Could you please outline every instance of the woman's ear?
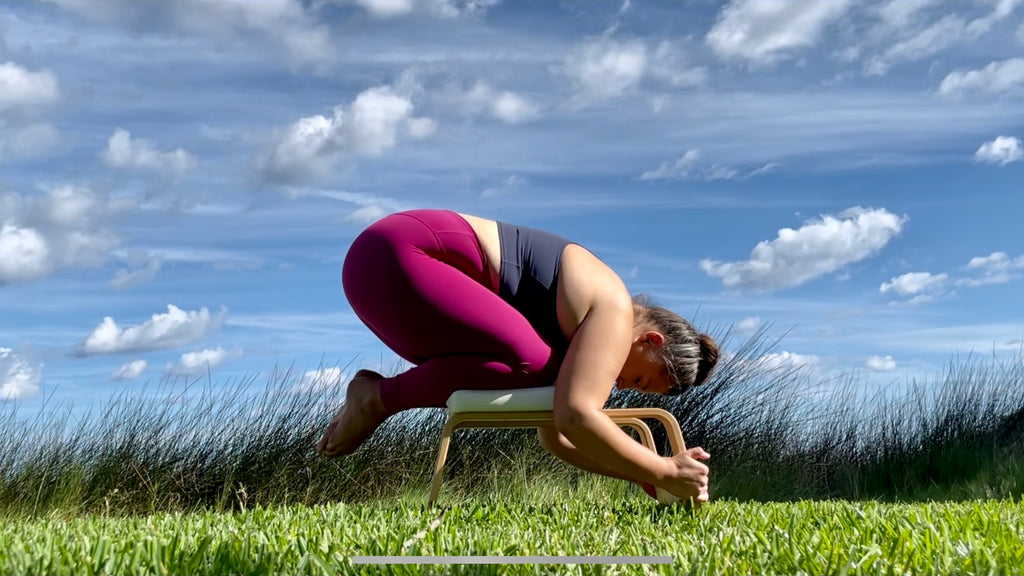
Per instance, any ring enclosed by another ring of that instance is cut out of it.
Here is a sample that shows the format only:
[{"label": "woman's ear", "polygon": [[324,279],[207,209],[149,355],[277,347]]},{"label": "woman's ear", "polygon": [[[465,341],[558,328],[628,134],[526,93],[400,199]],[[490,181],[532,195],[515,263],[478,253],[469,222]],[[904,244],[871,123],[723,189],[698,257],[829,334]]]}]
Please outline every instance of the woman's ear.
[{"label": "woman's ear", "polygon": [[648,331],[644,333],[643,341],[648,343],[656,347],[661,347],[665,343],[665,339],[663,335],[659,332],[655,331]]}]

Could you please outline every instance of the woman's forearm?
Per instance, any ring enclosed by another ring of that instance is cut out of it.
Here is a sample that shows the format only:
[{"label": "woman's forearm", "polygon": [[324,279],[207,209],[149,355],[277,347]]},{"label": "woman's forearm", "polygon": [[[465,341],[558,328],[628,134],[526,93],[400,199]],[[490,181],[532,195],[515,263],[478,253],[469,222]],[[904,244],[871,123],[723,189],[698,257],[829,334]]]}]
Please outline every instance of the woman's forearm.
[{"label": "woman's forearm", "polygon": [[625,475],[602,464],[579,450],[553,427],[539,429],[539,435],[542,446],[554,455],[565,462],[577,468],[590,472],[614,478],[626,480],[633,480]]},{"label": "woman's forearm", "polygon": [[594,461],[604,468],[615,471],[617,477],[641,481],[657,485],[672,474],[671,466],[665,459],[635,441],[623,431],[601,410],[576,412],[559,419],[558,431],[573,445],[581,457]]}]

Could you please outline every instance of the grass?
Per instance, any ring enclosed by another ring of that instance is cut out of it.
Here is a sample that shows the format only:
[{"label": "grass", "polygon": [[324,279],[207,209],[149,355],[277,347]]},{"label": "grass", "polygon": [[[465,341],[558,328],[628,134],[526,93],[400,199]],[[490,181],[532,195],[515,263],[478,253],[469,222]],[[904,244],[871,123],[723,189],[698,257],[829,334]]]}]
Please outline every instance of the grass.
[{"label": "grass", "polygon": [[[17,404],[0,405],[0,515],[40,515],[52,510],[132,514],[203,509],[230,510],[256,506],[315,505],[343,501],[352,504],[393,497],[428,484],[444,413],[439,409],[409,411],[391,418],[357,453],[329,461],[315,453],[314,443],[341,399],[342,382],[321,382],[299,389],[300,374],[275,371],[262,386],[253,376],[215,386],[210,382],[164,382],[148,390],[126,391],[98,412],[72,418],[70,407],[50,407],[30,420],[18,415]],[[733,347],[728,331],[715,337],[731,354],[722,360],[710,382],[681,397],[648,397],[632,392],[614,394],[609,406],[656,405],[675,413],[689,446],[704,446],[712,455],[712,497],[746,501],[792,501],[806,499],[873,499],[895,501],[939,499],[1018,498],[1024,493],[1024,352],[1007,359],[971,357],[951,362],[946,372],[933,382],[909,382],[897,390],[866,399],[859,396],[860,384],[851,378],[822,383],[810,381],[806,370],[769,364],[765,359],[779,345],[762,331]],[[487,493],[496,478],[524,483],[548,476],[570,485],[584,474],[558,462],[539,447],[533,430],[473,430],[459,432],[449,454],[444,488]],[[655,426],[655,435],[667,450],[664,433]]]},{"label": "grass", "polygon": [[[675,413],[689,446],[703,445],[712,455],[712,502],[695,515],[654,505],[633,484],[591,476],[560,463],[541,449],[532,430],[460,430],[449,454],[441,503],[450,506],[438,524],[410,543],[411,535],[432,524],[435,516],[423,507],[444,413],[438,409],[410,411],[389,419],[354,455],[331,461],[318,456],[313,445],[341,399],[342,381],[325,381],[301,388],[302,374],[274,371],[263,384],[252,376],[214,386],[211,380],[165,381],[143,390],[126,391],[98,412],[77,415],[70,407],[51,406],[31,419],[17,412],[17,403],[0,407],[0,573],[248,573],[438,573],[438,567],[352,565],[351,555],[405,554],[490,555],[671,555],[673,565],[547,567],[522,565],[452,566],[443,569],[450,574],[617,573],[1024,573],[1021,515],[1024,501],[1024,349],[1009,358],[971,356],[954,359],[932,382],[906,381],[866,398],[854,376],[813,383],[807,371],[766,361],[779,345],[762,331],[733,346],[728,332],[715,335],[729,353],[706,385],[677,398],[647,397],[631,392],[614,394],[608,406],[655,405]],[[667,441],[656,425],[652,428],[664,451]]]},{"label": "grass", "polygon": [[[0,573],[29,574],[422,574],[876,574],[905,573],[1012,574],[1024,572],[1024,502],[1005,500],[900,504],[876,502],[816,501],[761,503],[721,500],[707,505],[694,515],[680,507],[662,507],[634,491],[624,492],[622,483],[592,478],[570,491],[553,483],[531,488],[529,501],[458,496],[440,513],[408,498],[353,505],[290,506],[230,512],[161,513],[145,517],[96,515],[15,520],[0,527]],[[637,564],[536,564],[372,565],[352,563],[355,556],[629,556],[670,557],[670,564]]]}]

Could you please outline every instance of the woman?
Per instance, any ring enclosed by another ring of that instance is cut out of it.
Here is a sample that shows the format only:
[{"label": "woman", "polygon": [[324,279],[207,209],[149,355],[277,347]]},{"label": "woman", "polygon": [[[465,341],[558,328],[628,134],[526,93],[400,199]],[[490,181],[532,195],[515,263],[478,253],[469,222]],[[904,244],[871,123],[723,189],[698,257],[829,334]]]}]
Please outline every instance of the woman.
[{"label": "woman", "polygon": [[393,214],[371,225],[355,239],[345,258],[342,274],[343,289],[355,313],[389,348],[416,366],[389,379],[369,370],[359,370],[348,386],[345,402],[317,446],[327,458],[352,453],[390,415],[413,407],[443,407],[450,393],[458,389],[504,389],[554,385],[554,426],[539,430],[541,445],[563,460],[585,470],[637,482],[653,495],[655,485],[685,500],[708,500],[708,453],[698,447],[666,459],[629,438],[602,410],[614,381],[616,388],[675,395],[706,380],[717,360],[718,350],[707,334],[698,334],[686,321],[667,310],[632,300],[619,276],[586,249],[551,233],[443,210],[416,210]]}]

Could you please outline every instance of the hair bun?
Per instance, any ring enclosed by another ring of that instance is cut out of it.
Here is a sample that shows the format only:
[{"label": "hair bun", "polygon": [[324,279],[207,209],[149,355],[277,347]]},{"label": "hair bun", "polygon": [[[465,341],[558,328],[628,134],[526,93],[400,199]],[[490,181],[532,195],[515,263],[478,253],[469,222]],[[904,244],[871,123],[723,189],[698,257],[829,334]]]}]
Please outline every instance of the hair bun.
[{"label": "hair bun", "polygon": [[717,346],[708,334],[701,333],[697,335],[700,348],[700,356],[693,386],[699,385],[707,380],[718,361],[719,351]]}]

